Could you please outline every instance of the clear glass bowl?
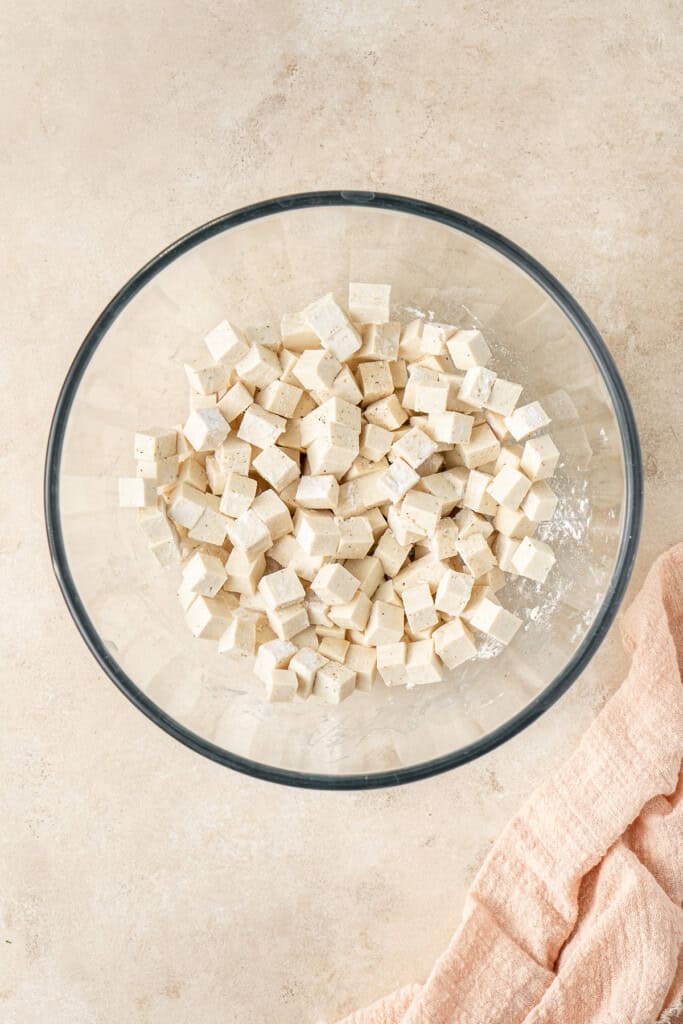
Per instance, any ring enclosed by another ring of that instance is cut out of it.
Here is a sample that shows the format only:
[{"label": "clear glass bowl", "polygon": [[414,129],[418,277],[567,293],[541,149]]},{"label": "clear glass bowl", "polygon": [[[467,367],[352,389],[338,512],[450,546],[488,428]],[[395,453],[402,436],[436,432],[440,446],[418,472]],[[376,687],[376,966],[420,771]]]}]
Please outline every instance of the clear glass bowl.
[{"label": "clear glass bowl", "polygon": [[[55,572],[72,615],[84,639],[108,676],[138,708],[175,738],[222,764],[272,781],[318,788],[360,788],[399,784],[443,771],[482,755],[526,727],[566,691],[596,651],[616,613],[633,565],[641,519],[642,477],[637,431],[627,395],[607,348],[585,313],[552,275],[518,247],[482,224],[449,210],[410,199],[374,193],[320,192],[275,199],[233,212],[195,230],[159,254],[121,289],[90,330],[70,369],[56,407],[47,451],[45,489],[47,530]],[[540,399],[554,418],[550,430],[563,454],[555,483],[561,500],[555,521],[543,531],[555,546],[558,562],[545,587],[521,580],[507,584],[503,603],[525,616],[524,628],[500,655],[484,644],[481,658],[461,666],[446,683],[405,690],[377,684],[371,694],[358,693],[336,708],[321,703],[263,704],[249,669],[217,653],[215,642],[194,641],[187,631],[175,592],[178,583],[147,551],[133,512],[117,507],[117,477],[132,473],[132,433],[140,425],[180,423],[188,402],[181,362],[202,352],[202,335],[225,315],[242,324],[265,322],[332,289],[342,297],[348,280],[391,282],[396,317],[412,318],[411,307],[434,311],[437,319],[464,326],[480,325],[494,348],[496,370],[525,384],[524,397]]]}]

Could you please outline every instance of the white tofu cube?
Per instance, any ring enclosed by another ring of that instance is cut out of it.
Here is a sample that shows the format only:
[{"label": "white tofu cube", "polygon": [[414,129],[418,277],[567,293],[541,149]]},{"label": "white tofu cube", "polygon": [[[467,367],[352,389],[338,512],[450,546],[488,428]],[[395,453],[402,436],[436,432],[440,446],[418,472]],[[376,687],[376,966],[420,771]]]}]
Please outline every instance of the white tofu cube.
[{"label": "white tofu cube", "polygon": [[497,475],[503,468],[508,467],[515,469],[521,469],[520,465],[522,450],[520,446],[516,444],[502,447],[493,467],[493,474]]},{"label": "white tofu cube", "polygon": [[285,383],[281,380],[275,380],[266,387],[259,391],[256,397],[256,403],[268,411],[280,416],[288,418],[293,416],[302,394],[302,389],[291,384]]},{"label": "white tofu cube", "polygon": [[178,480],[179,470],[179,462],[177,454],[168,457],[157,459],[140,459],[136,461],[136,475],[151,482],[155,488],[163,487]]},{"label": "white tofu cube", "polygon": [[475,628],[503,644],[508,644],[513,638],[522,624],[522,620],[486,596],[482,596],[476,603],[469,616],[469,622]]},{"label": "white tofu cube", "polygon": [[281,368],[277,353],[271,349],[258,344],[252,344],[247,353],[235,366],[235,371],[238,377],[243,383],[259,389],[264,388],[280,377]]},{"label": "white tofu cube", "polygon": [[298,679],[295,673],[288,669],[278,669],[273,671],[269,679],[264,682],[264,691],[267,702],[288,702],[293,700],[296,695],[298,686]]},{"label": "white tofu cube", "polygon": [[438,524],[433,534],[428,540],[430,548],[435,557],[441,560],[449,559],[457,554],[457,543],[459,535],[459,526],[455,520],[448,518],[442,518]]},{"label": "white tofu cube", "polygon": [[329,351],[343,363],[361,347],[361,337],[351,324],[346,315],[336,302],[332,294],[328,293],[312,303],[303,310],[303,317],[320,339],[323,347]]},{"label": "white tofu cube", "polygon": [[408,687],[438,682],[442,681],[444,673],[442,665],[435,653],[434,643],[432,639],[428,639],[406,644],[406,670]]},{"label": "white tofu cube", "polygon": [[157,459],[169,457],[177,453],[177,430],[160,427],[151,427],[135,433],[134,438],[134,458],[139,459]]},{"label": "white tofu cube", "polygon": [[401,389],[406,387],[408,377],[406,361],[403,359],[398,359],[389,363],[395,389]]},{"label": "white tofu cube", "polygon": [[376,543],[387,529],[387,522],[379,508],[371,508],[365,513],[364,517],[370,526],[374,540]]},{"label": "white tofu cube", "polygon": [[441,626],[435,631],[432,638],[434,643],[435,651],[438,656],[449,669],[453,669],[464,662],[476,656],[477,649],[471,634],[467,627],[459,618],[455,618]]},{"label": "white tofu cube", "polygon": [[266,609],[269,624],[280,640],[290,640],[309,626],[309,618],[305,607],[303,603],[290,605],[277,609]]},{"label": "white tofu cube", "polygon": [[311,583],[311,589],[325,605],[343,605],[351,602],[359,588],[359,581],[349,570],[337,563],[322,566]]},{"label": "white tofu cube", "polygon": [[466,538],[478,532],[487,539],[493,532],[493,527],[488,519],[468,508],[463,508],[458,512],[454,518],[458,528],[460,538]]},{"label": "white tofu cube", "polygon": [[332,662],[328,662],[317,671],[313,689],[314,695],[331,704],[338,704],[352,694],[355,688],[356,674],[345,665]]},{"label": "white tofu cube", "polygon": [[205,494],[205,505],[198,520],[190,529],[188,535],[190,539],[219,546],[223,544],[226,534],[229,521],[220,511],[218,496]]},{"label": "white tofu cube", "polygon": [[302,602],[305,597],[305,591],[295,572],[288,567],[263,576],[258,585],[258,591],[262,596],[267,609],[275,610]]},{"label": "white tofu cube", "polygon": [[250,559],[240,548],[235,547],[230,553],[226,562],[227,579],[225,585],[225,589],[231,592],[246,595],[252,595],[256,594],[258,583],[265,571],[265,557],[262,552]]},{"label": "white tofu cube", "polygon": [[427,536],[431,535],[436,529],[440,519],[441,509],[441,504],[438,498],[428,493],[413,490],[405,495],[401,507],[401,513],[405,516],[421,531]]},{"label": "white tofu cube", "polygon": [[459,330],[447,340],[447,349],[453,363],[457,369],[466,371],[471,368],[485,366],[490,359],[491,353],[489,348],[480,331],[476,330]]},{"label": "white tofu cube", "polygon": [[208,597],[213,597],[221,590],[228,576],[222,561],[217,556],[201,551],[196,551],[183,568],[183,580],[188,589],[197,594],[201,594]]},{"label": "white tofu cube", "polygon": [[463,468],[450,470],[424,476],[421,481],[421,488],[438,498],[441,504],[441,516],[449,515],[457,505],[461,503],[464,496],[468,474],[467,470]]},{"label": "white tofu cube", "polygon": [[392,445],[394,439],[393,432],[372,424],[367,423],[361,428],[360,443],[360,455],[372,462],[376,462],[384,456],[388,452]]},{"label": "white tofu cube", "polygon": [[404,630],[404,609],[396,605],[374,600],[365,633],[365,643],[374,646],[398,642],[402,639]]},{"label": "white tofu cube", "polygon": [[360,364],[358,368],[358,377],[362,395],[362,404],[366,406],[380,399],[393,395],[394,391],[393,379],[389,367],[389,362],[379,360]]},{"label": "white tofu cube", "polygon": [[368,596],[372,597],[384,576],[380,560],[375,555],[368,555],[363,558],[346,560],[344,568],[355,577],[359,584],[360,590]]},{"label": "white tofu cube", "polygon": [[470,440],[460,445],[464,465],[469,469],[473,469],[497,459],[500,452],[500,443],[487,424],[483,424],[472,429]]},{"label": "white tofu cube", "polygon": [[193,410],[184,425],[184,435],[195,450],[201,452],[216,449],[225,439],[230,431],[230,427],[217,407]]},{"label": "white tofu cube", "polygon": [[459,616],[470,600],[474,579],[467,574],[457,572],[449,569],[440,580],[435,597],[435,607],[440,611],[452,616]]},{"label": "white tofu cube", "polygon": [[364,517],[358,516],[347,518],[338,518],[336,521],[339,533],[339,542],[336,557],[340,559],[359,559],[365,557],[374,543],[374,537],[369,521]]},{"label": "white tofu cube", "polygon": [[265,524],[252,509],[248,509],[235,520],[228,520],[227,534],[233,546],[239,548],[249,560],[254,560],[257,555],[265,553],[272,546],[272,539]]},{"label": "white tofu cube", "polygon": [[293,643],[277,639],[264,643],[259,647],[254,666],[254,673],[261,681],[266,682],[270,679],[274,671],[281,670],[288,667],[297,650]]},{"label": "white tofu cube", "polygon": [[169,518],[178,525],[190,529],[197,523],[207,504],[207,495],[188,484],[182,483],[175,488],[168,509]]},{"label": "white tofu cube", "polygon": [[413,587],[409,587],[404,590],[402,596],[402,601],[409,627],[414,632],[420,632],[436,625],[439,621],[430,589],[427,583],[423,582]]},{"label": "white tofu cube", "polygon": [[531,522],[536,523],[550,520],[553,516],[558,502],[558,497],[544,480],[539,480],[531,485],[525,498],[520,504],[521,509]]},{"label": "white tofu cube", "polygon": [[165,540],[149,544],[149,548],[151,552],[160,564],[165,568],[177,565],[181,559],[181,553],[179,543],[177,536],[173,536]]},{"label": "white tofu cube", "polygon": [[219,641],[218,652],[244,658],[251,657],[256,653],[256,623],[253,619],[247,618],[243,615],[235,615],[225,631]]},{"label": "white tofu cube", "polygon": [[497,508],[497,503],[488,491],[493,481],[493,477],[478,470],[470,470],[463,500],[464,507],[484,515],[495,515]]},{"label": "white tofu cube", "polygon": [[319,340],[317,335],[307,323],[301,313],[283,314],[280,324],[280,333],[283,346],[293,352],[301,352],[308,349],[319,349]]},{"label": "white tofu cube", "polygon": [[388,397],[380,399],[365,408],[365,417],[368,422],[388,430],[396,430],[408,419],[408,415],[394,393]]},{"label": "white tofu cube", "polygon": [[218,402],[217,407],[225,419],[231,423],[247,409],[253,403],[254,399],[252,394],[242,382],[238,381],[228,389],[226,393]]},{"label": "white tofu cube", "polygon": [[453,335],[455,328],[450,325],[433,322],[428,322],[423,325],[422,332],[422,352],[427,355],[443,355],[446,351],[446,345],[447,339]]},{"label": "white tofu cube", "polygon": [[559,459],[559,452],[549,434],[530,439],[525,443],[521,458],[521,468],[528,477],[534,481],[547,479],[553,476]]},{"label": "white tofu cube", "polygon": [[432,437],[438,442],[445,444],[462,444],[470,442],[474,424],[474,418],[469,415],[453,411],[448,411],[437,413],[429,413],[429,427]]},{"label": "white tofu cube", "polygon": [[157,494],[155,485],[153,481],[140,477],[119,478],[118,487],[119,505],[123,508],[140,508],[155,507],[157,503]]},{"label": "white tofu cube", "polygon": [[237,518],[250,508],[256,495],[257,486],[256,481],[250,478],[230,471],[226,477],[220,504],[220,511],[225,515],[231,518]]},{"label": "white tofu cube", "polygon": [[235,472],[245,476],[249,473],[251,462],[251,444],[230,435],[216,450],[215,455],[216,461],[224,472]]},{"label": "white tofu cube", "polygon": [[525,497],[531,486],[531,481],[522,473],[512,467],[505,467],[497,474],[488,486],[488,492],[498,504],[514,509],[518,508]]},{"label": "white tofu cube", "polygon": [[520,543],[520,541],[502,534],[497,534],[493,543],[493,549],[500,569],[505,573],[517,573],[512,563],[512,558]]},{"label": "white tofu cube", "polygon": [[393,503],[397,503],[420,480],[419,476],[410,465],[398,457],[380,479],[380,484],[384,493]]},{"label": "white tofu cube", "polygon": [[556,560],[553,552],[549,545],[534,538],[526,537],[521,540],[511,557],[511,563],[515,572],[538,582],[544,583]]},{"label": "white tofu cube", "polygon": [[[329,611],[329,616],[332,622],[346,630],[351,629],[360,631],[364,630],[367,625],[372,605],[370,599],[360,590],[349,603],[332,605]],[[323,646],[321,643],[321,651]]]},{"label": "white tofu cube", "polygon": [[373,324],[380,324],[389,320],[390,314],[390,304],[391,284],[373,284],[357,282],[350,282],[348,292],[348,308],[350,317],[358,323]]},{"label": "white tofu cube", "polygon": [[184,368],[190,386],[194,392],[200,395],[212,395],[228,386],[230,378],[230,371],[228,367],[220,363],[205,363],[201,361],[191,363],[185,363]]},{"label": "white tofu cube", "polygon": [[496,373],[481,366],[477,366],[467,370],[458,394],[459,401],[478,408],[482,408],[489,398],[496,378]]},{"label": "white tofu cube", "polygon": [[523,389],[521,385],[506,380],[498,377],[493,382],[490,393],[487,399],[484,403],[485,408],[500,416],[506,417],[511,415],[514,410]]},{"label": "white tofu cube", "polygon": [[272,446],[264,449],[253,461],[253,467],[260,476],[278,492],[282,491],[285,487],[298,479],[300,475],[299,464],[278,447]]},{"label": "white tofu cube", "polygon": [[357,433],[351,428],[336,423],[323,423],[319,431],[319,437],[308,446],[307,455],[311,475],[343,474],[348,471],[358,454],[359,446]]},{"label": "white tofu cube", "polygon": [[365,692],[369,692],[373,685],[376,672],[376,651],[356,643],[350,643],[344,661],[345,666],[356,674],[356,689]]},{"label": "white tofu cube", "polygon": [[478,577],[487,572],[495,566],[496,560],[485,538],[480,534],[475,534],[466,538],[461,538],[458,542],[458,554],[467,568],[474,577]]},{"label": "white tofu cube", "polygon": [[407,644],[401,641],[377,645],[377,670],[387,686],[406,685],[408,680],[406,666]]},{"label": "white tofu cube", "polygon": [[205,468],[197,459],[191,457],[184,460],[179,469],[178,478],[178,483],[186,483],[202,492],[206,490],[209,483],[207,472]]},{"label": "white tofu cube", "polygon": [[515,440],[519,441],[548,425],[550,420],[540,403],[536,401],[517,408],[505,421],[508,429]]},{"label": "white tofu cube", "polygon": [[329,474],[317,476],[303,476],[299,479],[295,499],[298,505],[303,508],[318,510],[335,510],[339,500],[339,484],[334,476]]},{"label": "white tofu cube", "polygon": [[149,544],[159,543],[175,539],[176,533],[173,526],[169,523],[163,499],[158,498],[154,506],[139,508],[137,512],[137,521]]},{"label": "white tofu cube", "polygon": [[362,399],[362,394],[349,367],[345,365],[334,379],[330,389],[333,396],[338,397],[350,403],[359,404]]},{"label": "white tofu cube", "polygon": [[361,428],[362,417],[360,409],[355,405],[337,396],[333,396],[321,404],[318,409],[319,416],[326,422],[337,424],[352,429],[357,435]]},{"label": "white tofu cube", "polygon": [[292,657],[289,663],[289,669],[295,673],[298,681],[297,696],[304,699],[310,696],[313,690],[317,672],[329,661],[319,651],[304,647],[298,650]]},{"label": "white tofu cube", "polygon": [[292,518],[287,507],[280,497],[271,490],[266,490],[255,498],[251,506],[252,509],[267,528],[273,541],[275,541],[291,532],[293,528]]},{"label": "white tofu cube", "polygon": [[384,575],[391,578],[399,572],[405,563],[412,545],[399,543],[391,529],[387,529],[378,542],[375,553],[381,563]]},{"label": "white tofu cube", "polygon": [[500,534],[518,539],[531,535],[535,532],[536,524],[530,521],[526,515],[519,509],[513,510],[503,506],[499,506],[494,517],[493,522],[494,527]]},{"label": "white tofu cube", "polygon": [[416,471],[436,451],[437,445],[429,436],[417,427],[413,427],[403,434],[392,446],[391,450],[394,455],[401,459]]},{"label": "white tofu cube", "polygon": [[269,349],[279,349],[281,344],[280,338],[279,327],[275,322],[267,322],[262,324],[245,326],[245,333],[247,340],[252,344],[257,344]]},{"label": "white tofu cube", "polygon": [[222,594],[216,597],[197,596],[185,613],[186,621],[193,636],[199,638],[217,640],[221,637],[229,625],[236,602],[230,595]]},{"label": "white tofu cube", "polygon": [[294,519],[294,535],[301,548],[309,555],[316,555],[332,557],[336,554],[339,542],[339,530],[331,513],[320,511],[314,511],[299,509],[296,513]]},{"label": "white tofu cube", "polygon": [[409,548],[423,538],[422,530],[417,528],[415,523],[402,513],[396,505],[392,504],[387,512],[387,519],[388,525],[400,546],[405,546]]},{"label": "white tofu cube", "polygon": [[271,413],[257,405],[252,405],[245,411],[237,433],[238,438],[258,448],[265,449],[275,444],[280,436],[285,431],[286,423],[284,418],[275,414]]},{"label": "white tofu cube", "polygon": [[213,360],[218,363],[222,363],[230,367],[234,366],[247,354],[249,346],[242,332],[226,320],[224,320],[205,335],[204,341]]},{"label": "white tofu cube", "polygon": [[449,393],[449,387],[447,382],[438,381],[417,381],[411,391],[412,403],[410,407],[416,411],[431,415],[436,414],[442,414],[446,412]]},{"label": "white tofu cube", "polygon": [[294,375],[304,388],[314,391],[327,389],[331,387],[333,382],[342,369],[341,362],[330,352],[319,349],[304,351],[298,361],[293,371]]},{"label": "white tofu cube", "polygon": [[384,360],[394,363],[398,358],[401,324],[394,322],[388,322],[381,324],[370,324],[365,327],[362,335],[363,341],[361,348],[355,354],[355,359],[372,360]]}]

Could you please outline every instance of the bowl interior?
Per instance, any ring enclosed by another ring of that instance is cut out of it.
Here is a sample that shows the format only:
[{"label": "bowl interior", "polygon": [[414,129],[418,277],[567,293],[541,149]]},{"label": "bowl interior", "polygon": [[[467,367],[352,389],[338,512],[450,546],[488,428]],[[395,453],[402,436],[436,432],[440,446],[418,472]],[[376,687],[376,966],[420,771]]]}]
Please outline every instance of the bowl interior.
[{"label": "bowl interior", "polygon": [[[406,209],[392,209],[376,200],[370,204],[272,205],[250,219],[226,219],[145,269],[94,329],[75,369],[55,425],[57,436],[48,467],[48,505],[52,506],[59,550],[58,572],[90,642],[110,675],[149,713],[179,737],[227,763],[271,777],[307,784],[368,785],[411,778],[471,757],[515,729],[567,686],[603,632],[630,566],[626,542],[634,531],[633,449],[624,457],[628,427],[608,356],[587,337],[585,329],[539,281],[496,236],[453,214],[449,223]],[[551,432],[562,454],[554,485],[561,498],[556,518],[538,531],[555,549],[558,563],[544,586],[522,579],[507,583],[502,602],[524,618],[524,626],[507,650],[482,642],[480,657],[453,671],[444,683],[406,690],[377,687],[334,708],[315,702],[267,705],[248,664],[218,654],[215,643],[190,638],[176,594],[180,573],[160,568],[147,550],[133,511],[118,508],[116,478],[132,473],[132,434],[137,427],[182,422],[187,410],[187,389],[182,363],[203,353],[202,336],[224,316],[243,325],[275,320],[331,289],[343,303],[348,280],[391,282],[395,318],[408,320],[420,310],[452,324],[481,327],[494,351],[493,368],[524,385],[523,400],[540,399],[552,417]]]}]

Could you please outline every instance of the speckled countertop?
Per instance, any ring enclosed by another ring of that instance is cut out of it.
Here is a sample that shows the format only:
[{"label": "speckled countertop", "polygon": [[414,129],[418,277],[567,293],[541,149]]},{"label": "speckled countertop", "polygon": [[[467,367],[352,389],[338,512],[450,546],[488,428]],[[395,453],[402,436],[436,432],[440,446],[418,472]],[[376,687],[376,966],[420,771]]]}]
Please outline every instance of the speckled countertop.
[{"label": "speckled countertop", "polygon": [[647,481],[643,538],[633,583],[637,587],[653,557],[681,536],[683,486],[680,333],[680,126],[675,101],[682,55],[676,3],[654,0],[645,19],[638,2],[545,3],[541,17],[526,3],[378,2],[148,3],[26,0],[2,14],[2,266],[5,289],[2,360],[1,639],[0,1017],[5,1024],[180,1024],[303,1024],[340,1014],[398,984],[423,977],[458,921],[465,890],[495,836],[534,785],[565,756],[621,676],[625,662],[615,627],[585,676],[537,724],[495,753],[454,773],[399,790],[338,794],[286,790],[244,778],[197,757],[149,723],[105,680],[74,629],[52,576],[41,518],[42,455],[53,405],[67,366],[89,324],[127,276],[169,241],[220,212],[272,195],[319,187],[374,188],[424,197],[483,219],[528,249],[569,286],[602,331],[628,386],[640,426]]}]

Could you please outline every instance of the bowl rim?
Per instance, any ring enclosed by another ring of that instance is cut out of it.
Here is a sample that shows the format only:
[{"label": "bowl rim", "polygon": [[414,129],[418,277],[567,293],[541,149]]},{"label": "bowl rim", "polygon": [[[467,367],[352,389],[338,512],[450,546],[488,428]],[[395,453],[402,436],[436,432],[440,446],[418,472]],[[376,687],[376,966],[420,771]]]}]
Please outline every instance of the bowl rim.
[{"label": "bowl rim", "polygon": [[[194,229],[166,247],[136,272],[109,302],[86,335],[69,368],[57,400],[49,432],[44,471],[44,510],[48,543],[54,572],[70,613],[82,637],[102,669],[126,697],[153,722],[193,751],[239,772],[270,782],[311,789],[346,790],[381,788],[425,779],[473,760],[495,749],[530,725],[568,690],[599,648],[616,615],[632,573],[642,522],[643,490],[642,460],[635,418],[624,384],[604,341],[585,311],[554,275],[518,245],[482,223],[466,215],[429,202],[393,194],[370,191],[327,190],[298,193],[265,200],[224,214]],[[268,765],[227,751],[182,725],[155,704],[123,671],[105,645],[87,614],[69,567],[61,524],[59,482],[64,436],[72,406],[86,368],[114,320],[137,293],[165,267],[186,252],[217,234],[257,219],[292,210],[329,206],[365,206],[423,217],[463,232],[494,249],[531,277],[560,308],[587,345],[599,369],[613,405],[622,441],[625,476],[625,517],[619,550],[609,588],[584,640],[560,674],[519,712],[484,736],[448,754],[400,769],[338,775],[302,772]]]}]

